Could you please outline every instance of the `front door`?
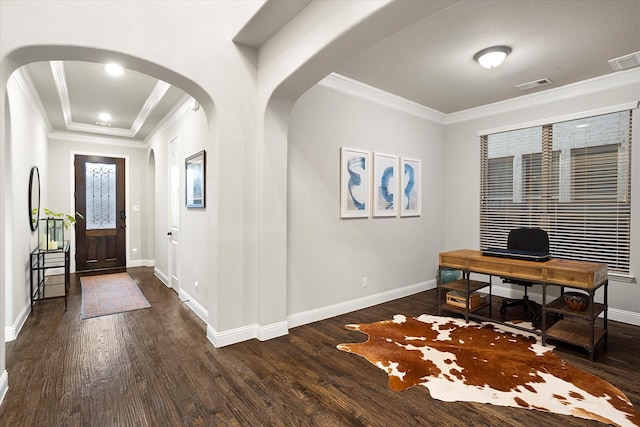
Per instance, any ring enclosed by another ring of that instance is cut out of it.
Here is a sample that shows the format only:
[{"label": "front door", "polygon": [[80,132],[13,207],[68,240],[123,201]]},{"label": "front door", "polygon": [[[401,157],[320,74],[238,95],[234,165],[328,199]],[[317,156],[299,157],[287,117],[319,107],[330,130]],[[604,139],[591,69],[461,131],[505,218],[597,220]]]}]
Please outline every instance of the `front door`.
[{"label": "front door", "polygon": [[125,193],[125,163],[123,158],[113,158],[97,156],[75,155],[75,201],[76,211],[83,215],[85,219],[79,218],[76,224],[76,271],[126,267],[126,228]]}]

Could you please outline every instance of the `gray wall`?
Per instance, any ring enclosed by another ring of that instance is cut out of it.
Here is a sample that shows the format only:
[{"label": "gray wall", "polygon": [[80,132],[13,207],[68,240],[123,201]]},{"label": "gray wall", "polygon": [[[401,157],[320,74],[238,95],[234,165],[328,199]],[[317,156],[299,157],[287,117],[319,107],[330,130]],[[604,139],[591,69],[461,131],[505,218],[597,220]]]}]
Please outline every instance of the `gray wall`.
[{"label": "gray wall", "polygon": [[[287,252],[288,314],[293,315],[353,300],[434,279],[436,272],[439,252],[443,242],[443,189],[444,125],[405,113],[316,84],[297,101],[291,116],[288,138],[288,248]],[[407,217],[340,219],[340,150],[342,146],[422,159],[422,216]],[[368,287],[362,288],[362,277],[368,277]]]},{"label": "gray wall", "polygon": [[33,166],[38,166],[42,185],[41,206],[46,206],[48,198],[47,189],[51,187],[47,181],[47,137],[42,123],[38,120],[34,109],[14,75],[10,80],[7,87],[11,112],[10,135],[7,151],[7,159],[5,175],[8,179],[4,191],[10,201],[3,215],[7,227],[5,239],[11,244],[8,250],[4,274],[7,280],[5,316],[5,337],[14,340],[30,310],[29,304],[30,274],[29,264],[30,252],[38,246],[38,234],[31,231],[27,215],[28,209],[28,188],[30,171]]}]

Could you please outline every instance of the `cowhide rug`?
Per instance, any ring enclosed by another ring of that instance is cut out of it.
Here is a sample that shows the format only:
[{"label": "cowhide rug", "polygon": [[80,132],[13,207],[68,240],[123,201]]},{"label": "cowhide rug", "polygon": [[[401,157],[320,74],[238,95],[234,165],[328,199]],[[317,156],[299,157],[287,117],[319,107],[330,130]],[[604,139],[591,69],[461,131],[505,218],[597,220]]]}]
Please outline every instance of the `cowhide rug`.
[{"label": "cowhide rug", "polygon": [[543,347],[537,335],[491,323],[467,323],[462,319],[423,315],[417,318],[409,318],[397,314],[393,320],[357,325],[347,325],[346,329],[357,330],[370,336],[364,343],[338,344],[337,349],[359,355],[389,374],[389,387],[398,392],[419,384],[428,388],[432,397],[446,402],[467,401],[553,412],[623,426],[640,425],[640,415],[622,392],[608,382],[567,364],[554,353],[552,347]]}]

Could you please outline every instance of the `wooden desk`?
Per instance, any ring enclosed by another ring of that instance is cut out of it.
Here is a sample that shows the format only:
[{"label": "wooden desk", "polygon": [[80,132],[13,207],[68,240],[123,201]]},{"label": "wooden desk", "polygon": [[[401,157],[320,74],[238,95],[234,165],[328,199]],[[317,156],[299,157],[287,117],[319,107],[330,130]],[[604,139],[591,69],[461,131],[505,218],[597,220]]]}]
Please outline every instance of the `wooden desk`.
[{"label": "wooden desk", "polygon": [[[454,290],[466,292],[468,304],[468,295],[472,292],[489,286],[489,307],[491,303],[491,276],[495,276],[528,281],[542,286],[543,292],[541,333],[543,345],[550,338],[578,345],[588,349],[591,361],[595,347],[603,339],[606,345],[607,327],[607,290],[608,284],[607,265],[600,263],[555,259],[543,262],[539,262],[498,257],[484,256],[477,250],[462,249],[454,251],[439,253],[439,268],[457,269],[463,271],[463,279],[443,285],[438,281],[439,299],[442,303],[441,294],[442,290]],[[586,312],[577,312],[567,308],[562,297],[565,287],[578,289],[588,293],[590,302]],[[468,306],[462,310],[440,304],[440,311],[444,309],[463,313],[467,321],[471,317],[496,322],[491,316],[491,309],[487,318],[474,312],[484,308],[482,306],[470,311]],[[547,304],[547,290],[548,286],[561,286],[561,297]],[[548,313],[553,313],[562,318],[547,329],[546,318]],[[470,280],[470,272],[489,275],[488,282]],[[594,299],[595,291],[604,285],[604,303],[596,303]],[[595,327],[596,318],[603,313],[603,327]]]}]

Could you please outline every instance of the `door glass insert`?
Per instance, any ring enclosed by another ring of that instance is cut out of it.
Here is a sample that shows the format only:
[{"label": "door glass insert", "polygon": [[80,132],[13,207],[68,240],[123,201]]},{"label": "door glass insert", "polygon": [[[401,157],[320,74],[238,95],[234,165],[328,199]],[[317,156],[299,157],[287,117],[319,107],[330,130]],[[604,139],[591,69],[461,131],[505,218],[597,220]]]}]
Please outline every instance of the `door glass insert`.
[{"label": "door glass insert", "polygon": [[86,162],[86,226],[87,230],[105,229],[114,229],[116,226],[116,164],[94,163]]}]

